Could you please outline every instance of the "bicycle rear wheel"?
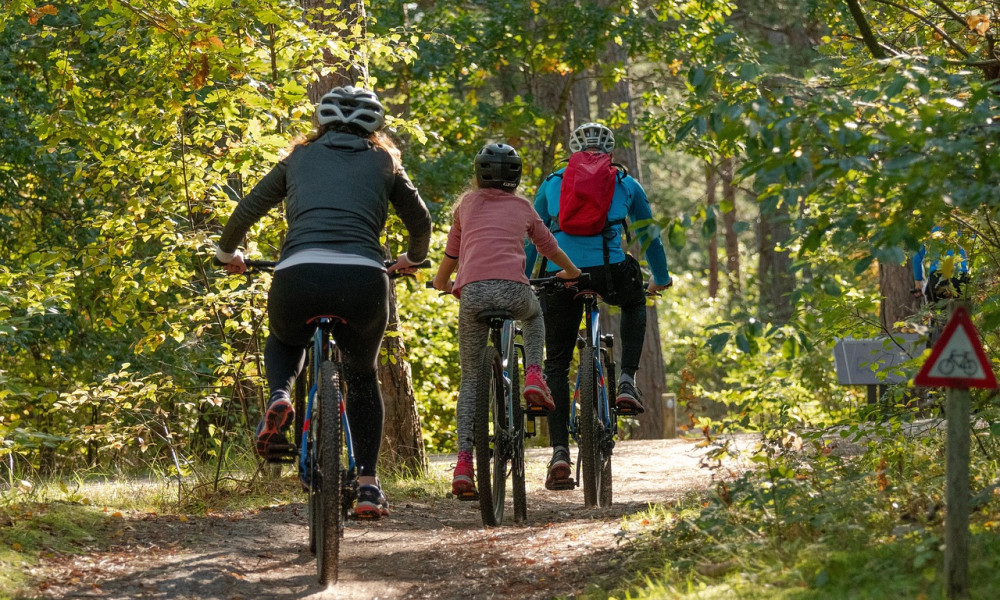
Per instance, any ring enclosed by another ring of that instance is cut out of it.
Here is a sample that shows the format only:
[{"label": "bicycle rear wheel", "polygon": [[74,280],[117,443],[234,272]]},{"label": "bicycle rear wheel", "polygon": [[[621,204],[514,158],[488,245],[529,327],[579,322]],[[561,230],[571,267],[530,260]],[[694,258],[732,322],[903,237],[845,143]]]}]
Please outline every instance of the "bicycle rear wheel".
[{"label": "bicycle rear wheel", "polygon": [[601,432],[602,428],[597,413],[597,386],[595,364],[595,349],[591,346],[585,346],[580,352],[579,375],[580,457],[584,494],[585,506],[590,507],[598,505],[598,493],[603,466],[600,450],[602,436]]},{"label": "bicycle rear wheel", "polygon": [[316,530],[315,541],[318,577],[321,585],[333,584],[338,580],[339,548],[343,525],[340,502],[341,480],[341,449],[343,445],[343,435],[340,411],[340,398],[339,375],[333,362],[326,361],[321,364],[318,391],[318,413],[314,416],[312,425],[317,433],[314,443],[318,460],[318,486],[313,485],[315,492],[310,496],[315,505],[313,524]]},{"label": "bicycle rear wheel", "polygon": [[525,521],[527,517],[525,462],[524,453],[524,416],[520,394],[520,368],[519,357],[516,350],[509,362],[508,373],[511,383],[510,399],[512,410],[512,421],[514,428],[510,433],[511,453],[510,451],[512,490],[512,495],[515,523],[520,523]]},{"label": "bicycle rear wheel", "polygon": [[506,461],[503,443],[506,426],[506,416],[502,413],[503,397],[503,374],[499,351],[491,345],[485,349],[478,371],[474,427],[474,437],[476,457],[476,472],[480,509],[484,525],[494,526],[502,523],[506,488]]}]

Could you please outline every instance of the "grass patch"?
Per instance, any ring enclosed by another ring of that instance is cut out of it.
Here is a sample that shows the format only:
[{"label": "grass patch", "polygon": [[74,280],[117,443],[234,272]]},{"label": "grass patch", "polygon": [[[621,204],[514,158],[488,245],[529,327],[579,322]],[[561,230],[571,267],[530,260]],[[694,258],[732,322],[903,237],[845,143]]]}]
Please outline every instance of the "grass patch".
[{"label": "grass patch", "polygon": [[[620,557],[616,579],[595,582],[582,597],[592,600],[646,600],[667,598],[730,599],[822,599],[945,598],[943,558],[944,439],[933,435],[919,440],[894,435],[869,444],[863,456],[849,459],[832,456],[821,443],[810,452],[760,454],[757,469],[736,480],[719,484],[713,492],[700,497],[690,497],[675,506],[659,506],[629,518],[623,527],[630,540]],[[993,497],[979,503],[970,518],[969,584],[971,598],[992,598],[1000,587],[1000,502],[990,487],[996,476],[996,463],[984,443],[974,455],[971,467],[973,496],[985,489]]]},{"label": "grass patch", "polygon": [[60,501],[46,502],[29,502],[9,502],[0,507],[0,598],[12,598],[20,596],[31,582],[28,570],[36,565],[42,557],[85,552],[88,546],[105,539],[113,513],[94,506],[78,503]]}]

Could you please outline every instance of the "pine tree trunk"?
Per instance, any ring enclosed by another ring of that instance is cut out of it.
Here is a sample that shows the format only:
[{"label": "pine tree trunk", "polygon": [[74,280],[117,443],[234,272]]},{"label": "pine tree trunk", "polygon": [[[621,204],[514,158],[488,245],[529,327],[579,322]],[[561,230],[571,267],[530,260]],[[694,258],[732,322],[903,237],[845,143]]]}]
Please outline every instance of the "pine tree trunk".
[{"label": "pine tree trunk", "polygon": [[[414,472],[422,472],[426,458],[410,370],[402,340],[396,333],[400,329],[395,287],[390,286],[389,302],[390,312],[387,334],[383,341],[379,376],[385,409],[385,413],[380,468],[408,470]],[[341,33],[342,43],[352,46],[350,62],[336,62],[328,49],[324,49],[324,62],[331,69],[328,74],[321,76],[309,86],[309,97],[315,103],[328,91],[338,85],[367,85],[367,67],[357,45],[359,41]],[[335,17],[323,14],[323,9],[339,9],[338,18],[361,27],[360,38],[366,36],[366,16],[363,3],[359,0],[300,0],[310,26],[319,31],[332,32],[330,24]]]},{"label": "pine tree trunk", "polygon": [[725,158],[722,164],[720,176],[722,181],[723,197],[722,207],[725,239],[727,284],[728,285],[730,306],[735,305],[741,296],[742,287],[740,258],[738,236],[735,227],[737,221],[736,198],[736,189],[733,183],[733,158]]},{"label": "pine tree trunk", "polygon": [[395,287],[390,287],[390,318],[387,334],[383,340],[379,371],[379,376],[385,409],[383,439],[380,457],[380,467],[412,473],[422,473],[426,464],[426,455],[422,436],[420,418],[414,395],[410,367],[402,339],[399,335],[399,316],[397,308]]},{"label": "pine tree trunk", "polygon": [[[659,400],[666,390],[664,366],[656,305],[647,306],[647,324],[640,367],[636,375],[636,385],[642,392],[646,410],[639,418],[638,426],[632,429],[631,436],[635,439],[659,439],[664,437],[663,426],[663,403]],[[634,121],[633,100],[629,80],[628,57],[624,48],[610,41],[605,54],[605,62],[610,65],[620,64],[626,77],[616,83],[607,93],[598,93],[598,106],[602,116],[606,116],[609,106],[626,106],[628,125],[620,130],[616,138],[615,159],[625,165],[631,175],[641,183],[641,164],[637,146],[639,140],[631,133]],[[612,319],[610,331],[619,332],[620,314],[616,312]],[[637,247],[632,249],[633,255],[640,256]],[[620,345],[615,354],[620,355]]]},{"label": "pine tree trunk", "polygon": [[780,325],[787,324],[792,315],[791,294],[794,290],[795,280],[791,268],[791,260],[787,250],[781,250],[782,245],[790,238],[788,208],[783,205],[769,210],[761,210],[758,233],[759,268],[758,273],[760,292],[759,314],[762,322]]},{"label": "pine tree trunk", "polygon": [[[717,235],[713,234],[708,240],[707,246],[709,271],[708,292],[710,298],[717,298],[719,289],[719,275],[718,244]],[[706,201],[708,214],[714,215],[716,211],[716,188],[717,188],[715,167],[709,162],[705,164],[706,186]]]},{"label": "pine tree trunk", "polygon": [[912,294],[915,285],[910,260],[903,264],[899,265],[879,263],[879,269],[880,291],[882,296],[880,311],[880,321],[885,331],[896,331],[895,323],[903,321],[916,313],[919,309],[919,298],[915,298]]}]

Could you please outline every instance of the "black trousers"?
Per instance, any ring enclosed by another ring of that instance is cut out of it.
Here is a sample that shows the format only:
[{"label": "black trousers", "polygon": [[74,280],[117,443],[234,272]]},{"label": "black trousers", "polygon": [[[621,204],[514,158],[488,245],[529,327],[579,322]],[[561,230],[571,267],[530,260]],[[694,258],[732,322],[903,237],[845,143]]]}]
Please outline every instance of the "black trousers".
[{"label": "black trousers", "polygon": [[955,273],[951,279],[943,279],[939,271],[934,271],[930,273],[925,290],[925,295],[929,303],[933,303],[952,298],[962,298],[965,287],[969,281],[969,277],[968,273]]},{"label": "black trousers", "polygon": [[384,407],[377,376],[377,361],[382,340],[388,320],[388,278],[385,272],[373,267],[346,265],[303,264],[275,271],[268,299],[270,333],[265,346],[265,366],[271,395],[282,392],[290,396],[296,378],[303,369],[307,346],[312,342],[315,326],[307,322],[314,317],[336,315],[347,321],[334,329],[333,336],[342,352],[347,387],[346,406],[360,475],[374,475],[382,436]]},{"label": "black trousers", "polygon": [[[557,290],[543,294],[542,306],[546,331],[546,356],[544,370],[556,407],[548,416],[551,446],[568,446],[569,434],[568,429],[570,396],[569,371],[583,314],[583,300],[574,298],[572,290]],[[621,307],[621,328],[619,339],[621,346],[621,372],[633,375],[639,366],[646,327],[645,293],[640,266],[634,257],[626,254],[626,260],[615,264],[584,268],[583,273],[589,273],[591,278],[587,287],[598,292],[606,303]]]}]

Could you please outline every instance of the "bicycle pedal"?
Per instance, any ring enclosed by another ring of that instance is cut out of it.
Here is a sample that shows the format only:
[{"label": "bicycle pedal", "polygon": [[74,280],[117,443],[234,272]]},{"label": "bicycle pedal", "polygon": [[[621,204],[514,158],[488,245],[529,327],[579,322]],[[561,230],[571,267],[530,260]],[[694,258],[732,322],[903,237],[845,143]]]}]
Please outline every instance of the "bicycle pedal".
[{"label": "bicycle pedal", "polygon": [[296,445],[287,443],[277,443],[273,442],[268,445],[267,453],[262,457],[266,462],[271,463],[285,464],[295,462],[297,458],[297,449]]},{"label": "bicycle pedal", "polygon": [[550,412],[541,407],[535,406],[529,406],[524,409],[525,416],[533,418],[542,417],[546,417]]},{"label": "bicycle pedal", "polygon": [[616,408],[615,412],[616,412],[618,416],[632,417],[640,415],[645,411],[640,411],[634,408]]},{"label": "bicycle pedal", "polygon": [[572,478],[568,478],[564,479],[559,479],[546,484],[546,489],[554,491],[565,491],[574,489],[576,486],[576,481]]},{"label": "bicycle pedal", "polygon": [[456,498],[461,501],[478,501],[479,497],[477,491],[467,491],[456,495]]}]

